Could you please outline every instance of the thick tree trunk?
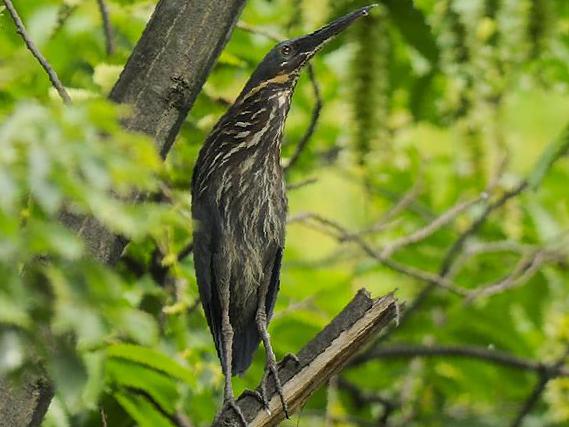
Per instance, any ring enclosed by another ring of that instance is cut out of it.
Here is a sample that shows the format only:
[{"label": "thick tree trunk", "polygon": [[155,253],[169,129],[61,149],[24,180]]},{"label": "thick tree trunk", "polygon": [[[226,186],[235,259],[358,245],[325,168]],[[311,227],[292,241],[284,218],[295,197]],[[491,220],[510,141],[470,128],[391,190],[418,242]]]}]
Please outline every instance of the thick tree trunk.
[{"label": "thick tree trunk", "polygon": [[[132,105],[134,115],[124,124],[128,129],[145,133],[153,137],[163,157],[167,154],[185,118],[228,38],[246,0],[160,0],[150,21],[127,63],[110,96],[113,101]],[[31,375],[19,389],[0,381],[0,427],[40,426],[54,392],[47,379]],[[62,222],[82,236],[87,246],[96,258],[109,265],[116,264],[127,242],[124,238],[115,235],[92,218],[63,214]]]}]

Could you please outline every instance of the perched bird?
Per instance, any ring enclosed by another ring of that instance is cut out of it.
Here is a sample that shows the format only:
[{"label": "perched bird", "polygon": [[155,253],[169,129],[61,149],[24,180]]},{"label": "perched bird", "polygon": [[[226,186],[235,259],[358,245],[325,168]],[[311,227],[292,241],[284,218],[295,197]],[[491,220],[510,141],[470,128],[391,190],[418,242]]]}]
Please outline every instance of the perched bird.
[{"label": "perched bird", "polygon": [[286,414],[287,409],[277,372],[277,366],[267,327],[272,314],[279,287],[279,277],[285,237],[287,202],[283,172],[280,162],[280,149],[283,129],[290,105],[291,97],[301,70],[323,45],[346,28],[359,17],[367,15],[371,5],[355,11],[308,35],[279,43],[269,52],[258,66],[234,103],[217,123],[207,138],[198,156],[192,179],[192,214],[194,221],[194,261],[202,305],[212,334],[225,377],[224,404],[232,407],[245,425],[245,420],[234,399],[231,377],[245,371],[251,363],[254,352],[262,339],[266,354],[266,367],[259,398],[268,407],[265,383],[271,372]]}]

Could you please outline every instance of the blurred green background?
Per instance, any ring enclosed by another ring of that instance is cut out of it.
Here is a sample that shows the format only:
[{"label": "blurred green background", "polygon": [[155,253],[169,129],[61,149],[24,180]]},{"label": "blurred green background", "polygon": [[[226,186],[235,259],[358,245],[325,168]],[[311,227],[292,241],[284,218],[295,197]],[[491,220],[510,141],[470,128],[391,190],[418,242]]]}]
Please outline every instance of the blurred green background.
[{"label": "blurred green background", "polygon": [[[449,276],[457,286],[470,290],[509,278],[517,279],[498,293],[469,299],[435,288],[399,327],[381,341],[382,348],[395,344],[477,346],[547,363],[557,360],[569,343],[569,259],[566,252],[569,223],[569,160],[558,155],[568,150],[569,137],[563,130],[569,121],[569,2],[564,0],[383,0],[369,18],[358,22],[312,61],[323,107],[313,136],[296,164],[287,173],[289,192],[289,217],[280,295],[270,328],[277,357],[298,350],[346,305],[358,288],[365,287],[377,296],[394,291],[409,307],[427,285],[370,257],[348,236],[355,232],[376,249],[422,228],[455,205],[488,190],[489,198],[470,207],[420,242],[404,247],[391,256],[402,265],[437,274],[450,247],[485,209],[526,178],[533,185],[492,213],[464,247]],[[221,402],[222,376],[198,298],[191,256],[177,256],[191,241],[189,184],[194,161],[204,138],[274,42],[265,32],[284,37],[303,34],[366,2],[346,0],[249,0],[230,40],[189,115],[164,165],[146,137],[123,132],[118,121],[129,112],[105,100],[152,12],[155,1],[107,0],[117,50],[107,55],[98,2],[87,0],[15,2],[32,38],[52,64],[75,102],[64,108],[43,72],[23,44],[5,10],[0,14],[0,376],[20,374],[41,360],[57,387],[44,426],[101,426],[105,417],[108,426],[171,426],[171,414],[185,413],[194,426],[208,425]],[[400,357],[349,367],[283,426],[509,426],[537,382],[536,374],[470,359]],[[62,207],[90,215],[132,240],[118,268],[107,268],[89,257],[81,241],[57,222],[58,212]],[[569,426],[569,377],[550,380],[541,399],[524,421],[526,426]],[[309,125],[316,100],[313,85],[305,72],[296,90],[285,133],[283,164],[289,159]],[[262,374],[264,353],[260,350],[250,371],[234,381],[236,392],[257,386]],[[159,195],[135,207],[115,197],[137,190]],[[515,269],[536,252],[545,256],[530,272]],[[344,230],[332,229],[317,218],[331,220]]]}]

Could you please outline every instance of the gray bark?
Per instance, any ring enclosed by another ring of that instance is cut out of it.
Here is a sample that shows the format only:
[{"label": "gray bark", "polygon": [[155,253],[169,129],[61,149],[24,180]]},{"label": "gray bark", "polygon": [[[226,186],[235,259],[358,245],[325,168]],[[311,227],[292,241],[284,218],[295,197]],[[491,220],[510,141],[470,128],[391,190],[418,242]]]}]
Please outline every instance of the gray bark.
[{"label": "gray bark", "polygon": [[[163,158],[168,153],[185,118],[228,38],[244,5],[246,0],[160,0],[140,40],[136,46],[110,96],[112,101],[132,105],[133,115],[125,124],[127,129],[145,133],[153,138]],[[19,388],[0,380],[0,427],[40,426],[54,392],[48,380],[40,376],[30,375]],[[106,264],[113,265],[118,261],[127,242],[123,237],[115,235],[92,218],[76,216],[65,212],[60,216],[63,223],[81,235],[94,257]]]}]

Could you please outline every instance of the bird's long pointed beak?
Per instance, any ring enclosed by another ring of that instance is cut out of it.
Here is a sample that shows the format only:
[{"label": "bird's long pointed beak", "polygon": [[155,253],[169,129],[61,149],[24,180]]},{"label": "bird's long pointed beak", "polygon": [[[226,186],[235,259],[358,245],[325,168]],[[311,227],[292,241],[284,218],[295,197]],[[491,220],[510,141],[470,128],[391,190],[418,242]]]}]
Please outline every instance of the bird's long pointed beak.
[{"label": "bird's long pointed beak", "polygon": [[337,19],[332,22],[308,35],[298,38],[297,42],[301,50],[307,57],[309,59],[325,45],[325,44],[343,31],[359,18],[369,14],[369,10],[378,5],[377,4],[373,4],[361,8]]}]

